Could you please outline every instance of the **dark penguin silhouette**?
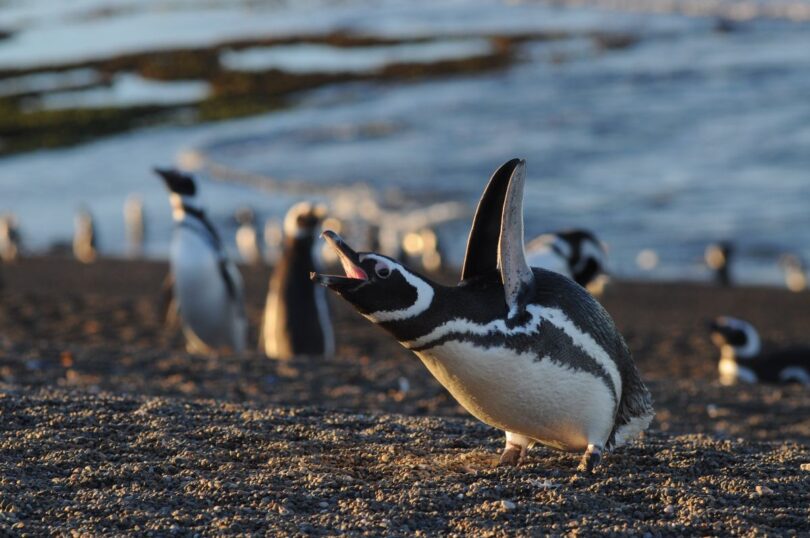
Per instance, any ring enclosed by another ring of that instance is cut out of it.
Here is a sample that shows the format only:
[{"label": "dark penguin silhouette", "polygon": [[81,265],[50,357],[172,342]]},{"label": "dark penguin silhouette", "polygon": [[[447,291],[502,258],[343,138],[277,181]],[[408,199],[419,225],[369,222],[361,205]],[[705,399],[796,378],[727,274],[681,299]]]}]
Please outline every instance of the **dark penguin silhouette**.
[{"label": "dark penguin silhouette", "polygon": [[312,282],[308,276],[317,269],[313,253],[314,243],[320,223],[326,212],[324,206],[314,206],[308,202],[301,202],[291,207],[285,218],[283,252],[271,278],[260,335],[260,348],[270,358],[287,360],[297,355],[320,356],[331,356],[334,352],[334,336],[324,290]]},{"label": "dark penguin silhouette", "polygon": [[721,355],[718,364],[719,377],[721,384],[732,385],[740,382],[749,383],[765,382],[770,383],[778,383],[797,382],[810,387],[810,347],[793,347],[764,352],[758,332],[749,322],[728,316],[719,317],[710,324],[712,341],[720,350]]},{"label": "dark penguin silhouette", "polygon": [[721,242],[709,244],[706,248],[704,256],[707,266],[714,271],[715,278],[715,282],[721,286],[727,287],[732,285],[731,266],[731,261],[734,254],[734,247],[730,242],[726,241],[719,241]]},{"label": "dark penguin silhouette", "polygon": [[334,231],[323,234],[339,255],[346,276],[313,275],[314,279],[338,293],[365,317],[393,335],[403,346],[415,352],[435,377],[467,411],[484,422],[506,432],[506,443],[500,463],[516,465],[536,442],[561,450],[584,452],[579,469],[589,473],[599,461],[603,451],[618,446],[647,428],[653,416],[650,394],[640,378],[626,344],[607,313],[589,293],[573,281],[554,272],[528,267],[524,251],[523,212],[524,161],[514,159],[501,166],[493,175],[482,196],[472,224],[460,282],[455,286],[442,286],[377,253],[356,253]]}]

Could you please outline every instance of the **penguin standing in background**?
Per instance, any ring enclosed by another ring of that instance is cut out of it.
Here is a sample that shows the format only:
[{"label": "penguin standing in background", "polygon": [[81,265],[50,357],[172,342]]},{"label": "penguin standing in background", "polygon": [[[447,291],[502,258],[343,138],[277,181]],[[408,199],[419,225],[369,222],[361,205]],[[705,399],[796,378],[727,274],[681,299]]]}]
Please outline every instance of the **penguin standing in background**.
[{"label": "penguin standing in background", "polygon": [[797,292],[801,292],[807,290],[807,270],[805,265],[800,257],[794,254],[784,254],[779,261],[779,266],[783,269],[786,286],[790,291]]},{"label": "penguin standing in background", "polygon": [[705,248],[704,258],[707,265],[715,274],[715,282],[721,286],[727,287],[732,285],[731,271],[730,273],[731,259],[734,253],[733,245],[727,241],[722,241],[710,244]]},{"label": "penguin standing in background", "polygon": [[144,207],[141,197],[135,194],[131,194],[125,199],[124,210],[125,231],[127,242],[127,252],[130,257],[138,257],[142,255],[145,236]]},{"label": "penguin standing in background", "polygon": [[238,210],[234,216],[239,225],[237,230],[235,239],[238,251],[242,260],[249,265],[259,265],[262,259],[260,250],[257,231],[255,225],[255,215],[252,209],[246,207]]},{"label": "penguin standing in background", "polygon": [[308,202],[300,202],[289,209],[284,221],[284,239],[282,256],[277,264],[270,281],[260,337],[260,347],[269,358],[286,360],[298,355],[331,357],[334,353],[334,336],[324,289],[310,281],[310,274],[318,270],[313,254],[315,239],[327,210],[323,205],[314,206]]},{"label": "penguin standing in background", "polygon": [[265,223],[264,229],[265,259],[266,263],[273,266],[277,263],[281,256],[283,239],[283,233],[281,223],[275,219],[268,219]]},{"label": "penguin standing in background", "polygon": [[579,469],[588,473],[599,463],[603,451],[618,446],[647,428],[654,415],[649,392],[639,376],[627,346],[607,312],[588,292],[571,280],[551,271],[531,268],[526,261],[523,236],[523,212],[524,160],[513,159],[496,170],[482,196],[471,227],[460,283],[453,287],[438,285],[382,254],[354,252],[334,231],[323,235],[338,253],[346,276],[316,275],[312,277],[340,295],[368,319],[392,334],[403,346],[415,352],[429,370],[466,410],[483,422],[506,432],[506,445],[501,456],[501,464],[516,465],[525,457],[527,449],[537,442],[557,449],[583,452]]},{"label": "penguin standing in background", "polygon": [[595,295],[599,295],[601,288],[598,284],[605,271],[607,254],[603,245],[592,232],[582,229],[574,229],[559,232],[543,234],[530,241],[526,247],[526,253],[527,261],[531,267],[541,268],[559,273],[570,278]]},{"label": "penguin standing in background", "polygon": [[73,250],[75,258],[83,263],[93,263],[97,258],[97,241],[93,216],[87,209],[81,208],[76,214],[74,220],[74,227]]},{"label": "penguin standing in background", "polygon": [[765,382],[772,383],[783,383],[796,382],[810,387],[810,348],[789,348],[767,352],[763,352],[760,338],[755,328],[748,322],[728,316],[716,318],[710,325],[712,342],[720,349],[721,354],[718,366],[720,384],[733,385],[740,382],[749,383]]},{"label": "penguin standing in background", "polygon": [[239,353],[245,350],[247,331],[247,322],[244,308],[242,279],[237,268],[228,258],[222,240],[197,201],[195,181],[191,176],[172,169],[155,169],[156,173],[161,176],[170,192],[170,200],[175,227],[170,251],[171,287],[181,318],[189,352],[208,354],[224,349]]},{"label": "penguin standing in background", "polygon": [[11,263],[16,261],[20,257],[21,244],[20,235],[17,223],[16,218],[13,214],[8,214],[0,217],[0,259],[6,263]]}]

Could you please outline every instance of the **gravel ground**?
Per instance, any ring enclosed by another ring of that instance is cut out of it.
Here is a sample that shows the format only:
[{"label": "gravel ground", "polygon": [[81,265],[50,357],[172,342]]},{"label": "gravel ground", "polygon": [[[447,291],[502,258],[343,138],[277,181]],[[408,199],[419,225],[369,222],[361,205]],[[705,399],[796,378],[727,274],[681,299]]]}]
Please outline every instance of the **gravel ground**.
[{"label": "gravel ground", "polygon": [[[657,417],[647,438],[611,455],[597,477],[576,476],[577,455],[534,449],[526,465],[514,470],[493,467],[502,444],[501,433],[469,419],[412,355],[339,302],[333,303],[340,351],[334,359],[276,362],[259,356],[207,358],[185,354],[179,333],[162,327],[157,300],[165,263],[106,261],[87,266],[52,258],[39,258],[0,268],[4,285],[0,303],[0,534],[139,533],[237,534],[245,532],[396,535],[447,534],[625,533],[727,535],[810,533],[810,471],[801,469],[810,465],[810,391],[800,386],[721,386],[715,381],[716,353],[705,332],[705,322],[720,313],[751,319],[774,345],[807,343],[810,295],[765,288],[722,289],[694,284],[615,283],[602,300],[627,338],[656,401]],[[253,334],[260,318],[269,270],[244,269]]]},{"label": "gravel ground", "polygon": [[3,419],[0,446],[0,529],[29,535],[84,533],[95,535],[131,531],[147,534],[235,534],[248,533],[394,535],[485,535],[559,533],[612,533],[716,535],[810,534],[807,503],[810,481],[808,446],[792,443],[720,440],[698,435],[677,436],[656,432],[608,457],[597,476],[576,475],[577,455],[534,449],[526,465],[513,470],[493,466],[502,441],[497,431],[468,419],[326,412],[315,408],[254,407],[222,402],[80,394],[44,389],[37,392],[5,393],[0,398]]}]

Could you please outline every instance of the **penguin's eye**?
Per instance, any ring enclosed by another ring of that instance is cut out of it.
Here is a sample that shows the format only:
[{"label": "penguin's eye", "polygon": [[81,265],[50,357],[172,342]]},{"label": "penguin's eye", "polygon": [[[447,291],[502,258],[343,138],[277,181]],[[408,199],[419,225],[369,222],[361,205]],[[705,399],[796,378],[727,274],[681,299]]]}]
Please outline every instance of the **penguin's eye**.
[{"label": "penguin's eye", "polygon": [[377,264],[375,267],[375,272],[377,276],[384,279],[389,277],[391,273],[390,268],[383,264]]}]

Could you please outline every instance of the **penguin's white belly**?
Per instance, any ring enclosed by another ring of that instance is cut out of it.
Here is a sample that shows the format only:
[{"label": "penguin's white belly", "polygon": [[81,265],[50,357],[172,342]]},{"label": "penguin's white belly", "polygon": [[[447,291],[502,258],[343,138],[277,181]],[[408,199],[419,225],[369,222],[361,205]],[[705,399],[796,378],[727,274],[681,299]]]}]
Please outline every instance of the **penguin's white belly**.
[{"label": "penguin's white belly", "polygon": [[202,342],[211,347],[232,346],[234,314],[227,288],[220,272],[219,262],[215,254],[205,242],[194,233],[181,229],[173,242],[171,252],[171,267],[175,278],[174,291],[179,304],[181,316],[186,327],[192,331]]},{"label": "penguin's white belly", "polygon": [[563,450],[578,451],[586,449],[589,443],[604,445],[612,429],[617,405],[604,381],[588,373],[565,366],[546,357],[539,361],[533,353],[520,354],[507,348],[485,348],[461,341],[450,341],[417,354],[429,370],[466,410],[480,420],[499,429],[524,435],[546,445]]}]

